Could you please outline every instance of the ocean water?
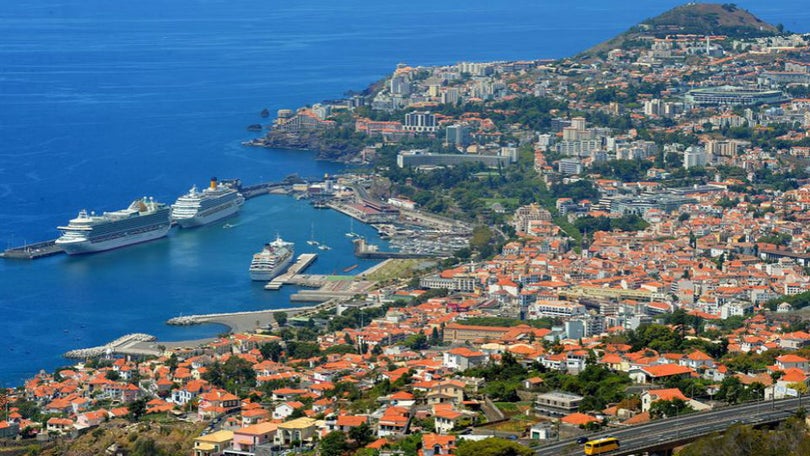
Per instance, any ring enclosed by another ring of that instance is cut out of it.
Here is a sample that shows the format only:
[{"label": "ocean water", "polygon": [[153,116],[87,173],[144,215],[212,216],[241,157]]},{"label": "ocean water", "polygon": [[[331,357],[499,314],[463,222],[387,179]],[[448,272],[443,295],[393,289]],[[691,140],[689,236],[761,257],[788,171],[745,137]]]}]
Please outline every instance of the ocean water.
[{"label": "ocean water", "polygon": [[[56,226],[67,222],[82,208],[99,211],[120,209],[144,194],[169,203],[193,185],[204,186],[210,176],[241,178],[246,184],[279,179],[292,172],[311,177],[345,170],[343,165],[315,161],[312,153],[242,147],[241,142],[254,136],[244,126],[263,121],[257,114],[263,109],[291,108],[341,96],[347,89],[359,90],[389,73],[397,63],[432,65],[468,61],[507,60],[564,57],[605,40],[641,20],[681,3],[673,0],[630,2],[618,0],[584,0],[575,3],[546,0],[505,1],[473,0],[390,2],[362,0],[339,2],[320,0],[289,2],[207,0],[119,2],[102,1],[32,0],[0,3],[0,243],[1,248],[57,237]],[[246,268],[252,254],[278,233],[305,251],[311,234],[333,246],[310,269],[315,273],[331,273],[359,263],[357,272],[374,263],[355,260],[344,232],[350,230],[349,218],[330,211],[318,211],[287,197],[267,196],[248,201],[239,216],[225,223],[190,231],[173,231],[167,239],[83,258],[60,256],[30,262],[0,261],[0,385],[15,385],[40,370],[67,364],[60,354],[70,349],[101,344],[129,332],[147,332],[167,341],[206,337],[223,330],[215,325],[177,328],[164,325],[166,319],[177,315],[287,307],[293,288],[268,293],[249,281]],[[790,30],[805,31],[810,15],[802,0],[780,0],[772,2],[737,2],[771,23],[781,22]],[[373,229],[355,224],[354,230],[373,238]]]}]

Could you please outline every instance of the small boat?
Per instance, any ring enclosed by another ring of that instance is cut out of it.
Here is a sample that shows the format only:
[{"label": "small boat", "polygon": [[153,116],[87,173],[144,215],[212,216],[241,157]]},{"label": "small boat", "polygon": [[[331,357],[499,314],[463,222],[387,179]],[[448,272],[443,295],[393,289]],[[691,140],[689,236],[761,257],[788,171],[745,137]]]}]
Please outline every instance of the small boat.
[{"label": "small boat", "polygon": [[350,231],[346,233],[345,232],[345,236],[352,238],[359,237],[359,235],[353,231],[353,219],[351,219],[350,224]]},{"label": "small boat", "polygon": [[314,223],[312,223],[311,226],[311,233],[310,240],[306,241],[308,245],[313,246],[318,246],[319,244],[319,242],[315,240],[314,239]]},{"label": "small boat", "polygon": [[343,272],[349,272],[355,269],[360,265],[356,264],[354,265],[353,265],[343,269]]},{"label": "small boat", "polygon": [[318,246],[318,249],[323,250],[331,250],[331,247],[327,245],[323,244],[322,244]]}]

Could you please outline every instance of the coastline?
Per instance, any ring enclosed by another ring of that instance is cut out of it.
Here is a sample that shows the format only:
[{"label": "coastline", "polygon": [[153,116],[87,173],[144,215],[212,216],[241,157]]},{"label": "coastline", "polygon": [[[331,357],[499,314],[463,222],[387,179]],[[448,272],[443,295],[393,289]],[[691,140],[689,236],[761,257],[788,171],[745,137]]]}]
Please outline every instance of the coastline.
[{"label": "coastline", "polygon": [[[176,340],[164,340],[157,336],[148,333],[126,334],[98,345],[92,346],[76,347],[62,353],[61,358],[77,362],[87,359],[107,355],[131,356],[140,357],[161,356],[170,351],[179,350],[195,350],[220,340],[224,334],[257,333],[261,334],[262,330],[274,330],[279,328],[273,315],[278,312],[285,312],[291,317],[307,312],[333,308],[334,299],[329,299],[316,305],[308,304],[296,307],[296,300],[289,300],[286,307],[247,311],[225,312],[181,316],[170,318],[163,323],[172,326],[208,325],[210,324],[223,326],[219,330],[213,329],[203,332],[211,335],[207,337],[183,338]],[[371,266],[371,271],[385,263],[384,261]],[[335,161],[334,159],[317,158],[324,161]],[[132,338],[133,334],[139,336],[137,340]],[[335,298],[333,294],[328,298]],[[356,276],[361,277],[362,273]]]},{"label": "coastline", "polygon": [[[138,340],[134,340],[128,334],[101,346],[77,349],[66,352],[63,356],[69,359],[79,359],[103,355],[108,348],[110,353],[140,356],[160,356],[167,350],[186,349],[194,349],[218,341],[220,337],[211,337],[199,339],[171,341],[162,341],[150,335],[144,335]],[[303,306],[298,307],[267,310],[206,314],[177,317],[168,320],[165,324],[178,325],[217,324],[226,327],[230,334],[246,333],[264,327],[270,327],[275,325],[274,313],[284,312],[291,316],[317,309],[320,306]]]}]

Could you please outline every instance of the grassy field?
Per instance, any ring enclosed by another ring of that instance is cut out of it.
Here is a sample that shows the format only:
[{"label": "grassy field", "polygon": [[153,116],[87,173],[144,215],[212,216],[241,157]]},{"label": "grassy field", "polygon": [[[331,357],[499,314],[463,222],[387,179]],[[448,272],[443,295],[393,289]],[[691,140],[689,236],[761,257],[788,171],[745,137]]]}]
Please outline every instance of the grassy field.
[{"label": "grassy field", "polygon": [[415,259],[391,259],[384,265],[365,277],[366,279],[374,281],[385,281],[393,279],[409,277],[418,266],[421,263],[425,260]]},{"label": "grassy field", "polygon": [[510,420],[484,427],[495,430],[505,432],[509,432],[524,433],[528,427],[541,420],[532,415],[526,416],[526,411],[531,409],[532,402],[522,401],[524,402],[494,402],[495,406],[505,414]]}]

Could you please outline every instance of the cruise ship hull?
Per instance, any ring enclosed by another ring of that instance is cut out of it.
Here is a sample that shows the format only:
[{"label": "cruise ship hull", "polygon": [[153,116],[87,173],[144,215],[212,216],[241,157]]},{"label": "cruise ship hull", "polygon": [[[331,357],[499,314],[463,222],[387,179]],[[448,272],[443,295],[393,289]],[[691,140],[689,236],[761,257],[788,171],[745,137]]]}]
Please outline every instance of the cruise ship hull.
[{"label": "cruise ship hull", "polygon": [[168,223],[155,227],[147,231],[103,240],[94,240],[90,239],[62,241],[57,240],[56,244],[63,249],[68,255],[76,255],[93,253],[111,250],[135,244],[151,241],[166,236],[170,228],[170,224]]},{"label": "cruise ship hull", "polygon": [[239,211],[241,204],[235,204],[235,203],[223,208],[208,212],[198,213],[196,216],[185,218],[172,217],[181,228],[192,228],[206,225],[233,215]]},{"label": "cruise ship hull", "polygon": [[293,256],[291,253],[288,258],[279,264],[271,270],[251,268],[250,273],[251,280],[256,281],[262,281],[266,282],[270,281],[285,271],[290,264]]}]

